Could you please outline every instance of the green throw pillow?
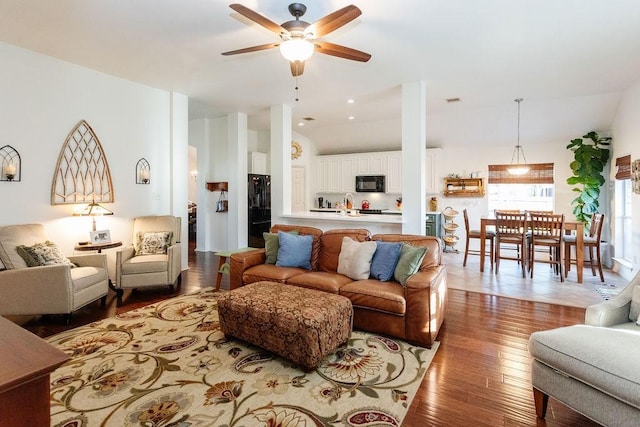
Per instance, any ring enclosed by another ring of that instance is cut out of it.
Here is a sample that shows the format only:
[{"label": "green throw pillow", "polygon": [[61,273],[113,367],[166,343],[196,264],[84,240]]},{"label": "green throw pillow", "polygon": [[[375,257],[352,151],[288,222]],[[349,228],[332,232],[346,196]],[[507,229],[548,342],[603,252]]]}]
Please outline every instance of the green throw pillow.
[{"label": "green throw pillow", "polygon": [[16,251],[24,260],[28,267],[42,266],[60,264],[66,264],[75,267],[75,265],[67,258],[63,254],[56,244],[50,241],[46,241],[43,243],[38,243],[31,246],[20,245],[16,247]]},{"label": "green throw pillow", "polygon": [[[279,247],[279,243],[278,234],[274,233],[264,232],[263,237],[265,241],[265,256],[266,254],[265,264],[276,264]],[[288,232],[297,235],[299,231],[293,230]]]},{"label": "green throw pillow", "polygon": [[404,286],[408,278],[412,275],[417,272],[427,251],[427,247],[415,247],[409,244],[403,243],[399,259],[394,272],[394,279]]}]

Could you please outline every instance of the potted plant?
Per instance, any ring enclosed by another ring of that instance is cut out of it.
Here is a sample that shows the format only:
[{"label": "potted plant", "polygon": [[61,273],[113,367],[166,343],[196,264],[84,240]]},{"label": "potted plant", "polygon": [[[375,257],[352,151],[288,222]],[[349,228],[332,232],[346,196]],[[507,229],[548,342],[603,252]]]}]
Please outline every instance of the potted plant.
[{"label": "potted plant", "polygon": [[611,144],[611,137],[600,137],[594,130],[582,137],[574,139],[566,147],[574,153],[574,160],[570,165],[573,175],[566,180],[568,184],[574,186],[573,191],[579,194],[572,202],[573,212],[578,221],[588,224],[591,214],[598,211],[600,188],[605,182],[603,172],[609,159],[610,151],[607,147]]}]

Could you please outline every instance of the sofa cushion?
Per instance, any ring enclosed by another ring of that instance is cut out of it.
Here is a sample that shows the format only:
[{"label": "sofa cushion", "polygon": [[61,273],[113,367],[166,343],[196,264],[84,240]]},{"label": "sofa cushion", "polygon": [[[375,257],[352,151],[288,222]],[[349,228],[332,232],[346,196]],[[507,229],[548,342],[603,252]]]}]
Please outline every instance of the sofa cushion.
[{"label": "sofa cushion", "polygon": [[[276,264],[279,247],[279,241],[277,233],[272,233],[264,232],[263,237],[265,241],[265,264]],[[287,231],[292,234],[298,234],[298,230]]]},{"label": "sofa cushion", "polygon": [[294,230],[298,231],[299,235],[311,235],[313,239],[312,246],[311,260],[310,261],[312,270],[317,270],[318,264],[318,260],[320,249],[320,238],[323,233],[320,229],[313,227],[304,226],[296,225],[276,224],[271,227],[270,232],[275,233],[281,231],[285,232]]},{"label": "sofa cushion", "polygon": [[28,267],[44,266],[48,265],[63,264],[70,265],[72,268],[76,266],[67,258],[63,254],[56,244],[48,240],[42,243],[37,243],[31,246],[20,245],[16,247],[16,251],[24,260]]},{"label": "sofa cushion", "polygon": [[399,259],[394,272],[394,279],[404,286],[408,278],[419,270],[422,261],[427,251],[427,247],[415,247],[409,244],[403,243]]},{"label": "sofa cushion", "polygon": [[167,261],[168,256],[160,254],[153,255],[135,256],[122,263],[122,274],[134,274],[145,273],[162,272],[167,271],[168,264]]},{"label": "sofa cushion", "polygon": [[145,255],[152,255],[165,254],[167,253],[167,249],[170,245],[173,234],[173,231],[141,231],[136,234],[135,251],[136,256]]},{"label": "sofa cushion", "polygon": [[376,250],[372,259],[371,268],[371,277],[378,280],[385,281],[392,280],[396,266],[398,262],[403,244],[398,242],[399,243],[382,242],[378,241],[376,244]]},{"label": "sofa cushion", "polygon": [[16,252],[16,247],[20,245],[31,245],[48,240],[43,224],[23,224],[21,225],[13,225],[0,227],[0,259],[7,269],[27,268],[27,265],[23,258]]},{"label": "sofa cushion", "polygon": [[248,284],[260,281],[270,281],[283,283],[292,277],[308,272],[308,270],[294,267],[279,267],[269,264],[258,264],[247,269],[243,272],[242,281],[244,284]]},{"label": "sofa cushion", "polygon": [[361,280],[369,278],[370,272],[371,261],[376,248],[376,243],[371,241],[365,242],[357,242],[349,237],[343,237],[342,245],[339,259],[337,272],[355,280]]},{"label": "sofa cushion", "polygon": [[615,398],[640,409],[640,358],[630,349],[637,348],[640,338],[640,327],[636,326],[622,330],[584,325],[571,326],[533,333],[529,341],[529,349],[532,356],[539,361],[563,374],[576,379]]},{"label": "sofa cushion", "polygon": [[340,253],[342,248],[342,242],[344,237],[350,237],[353,241],[361,242],[370,240],[370,232],[365,229],[332,229],[324,232],[320,238],[320,249],[318,261],[318,270],[328,272],[337,272]]},{"label": "sofa cushion", "polygon": [[354,307],[362,308],[402,316],[406,314],[406,299],[404,293],[404,288],[393,282],[383,282],[371,279],[355,281],[344,285],[340,288],[340,294],[350,299]]},{"label": "sofa cushion", "polygon": [[308,235],[294,235],[284,232],[278,232],[279,248],[276,262],[276,266],[283,267],[300,267],[308,270],[311,269],[311,257],[313,237]]},{"label": "sofa cushion", "polygon": [[73,283],[73,287],[76,292],[90,287],[102,280],[106,280],[108,279],[106,270],[104,268],[90,267],[78,267],[71,270],[71,278]]},{"label": "sofa cushion", "polygon": [[319,290],[326,292],[338,294],[341,287],[348,283],[352,282],[352,279],[344,275],[334,272],[316,271],[318,272],[308,272],[291,277],[285,282],[289,285]]}]

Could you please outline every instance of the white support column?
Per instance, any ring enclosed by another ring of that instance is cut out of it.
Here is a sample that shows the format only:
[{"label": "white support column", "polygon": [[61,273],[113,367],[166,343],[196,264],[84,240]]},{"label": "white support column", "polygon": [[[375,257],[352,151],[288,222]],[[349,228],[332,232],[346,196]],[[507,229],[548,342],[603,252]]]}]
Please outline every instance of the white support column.
[{"label": "white support column", "polygon": [[276,105],[271,107],[271,217],[272,224],[283,222],[281,215],[291,213],[291,150],[292,132],[291,128],[292,118],[291,107],[288,105]]},{"label": "white support column", "polygon": [[188,268],[188,216],[187,211],[188,189],[188,113],[188,97],[179,93],[171,92],[171,118],[170,122],[171,132],[171,195],[170,199],[172,215],[182,217],[181,241],[183,242],[181,255],[182,267],[183,271]]},{"label": "white support column", "polygon": [[426,91],[424,82],[420,81],[402,85],[402,160],[403,170],[402,174],[403,208],[403,234],[425,235],[426,201],[425,183],[426,131]]},{"label": "white support column", "polygon": [[227,243],[228,248],[239,248],[248,246],[248,216],[247,173],[247,146],[248,142],[247,117],[245,113],[232,113],[227,116],[228,144],[227,157],[229,168],[229,189],[228,196],[229,210],[228,214]]}]

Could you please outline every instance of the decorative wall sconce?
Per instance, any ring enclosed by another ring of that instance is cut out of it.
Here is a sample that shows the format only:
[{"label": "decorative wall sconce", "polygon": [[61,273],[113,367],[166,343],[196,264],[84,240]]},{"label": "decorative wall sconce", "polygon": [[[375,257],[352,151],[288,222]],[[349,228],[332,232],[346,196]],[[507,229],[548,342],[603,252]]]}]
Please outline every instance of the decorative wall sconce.
[{"label": "decorative wall sconce", "polygon": [[136,165],[136,184],[150,184],[150,167],[149,163],[145,158],[141,158]]},{"label": "decorative wall sconce", "polygon": [[0,181],[21,181],[21,158],[18,152],[14,148],[9,145],[6,145],[0,148]]}]

